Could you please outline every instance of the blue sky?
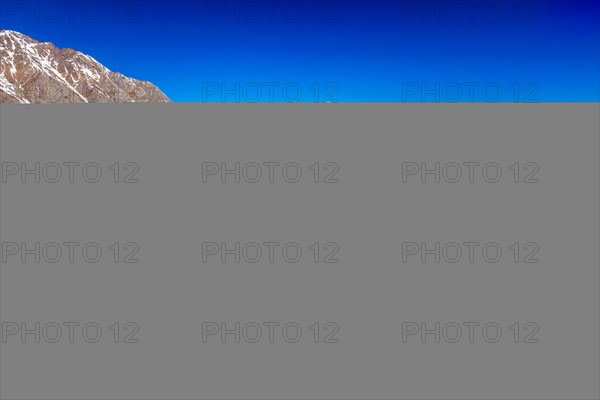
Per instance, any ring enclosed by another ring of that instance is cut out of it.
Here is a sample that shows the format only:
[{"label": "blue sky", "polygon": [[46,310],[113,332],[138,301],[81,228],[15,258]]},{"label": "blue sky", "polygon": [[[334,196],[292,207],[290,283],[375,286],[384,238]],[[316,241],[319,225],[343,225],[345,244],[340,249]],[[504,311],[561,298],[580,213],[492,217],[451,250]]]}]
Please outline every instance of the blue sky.
[{"label": "blue sky", "polygon": [[152,81],[176,102],[292,101],[397,102],[600,102],[600,0],[478,1],[437,1],[259,0],[253,1],[57,0],[51,1],[3,0],[0,9],[0,28],[16,30],[41,41],[51,41],[59,47],[69,47],[91,55],[110,69],[135,78]]}]

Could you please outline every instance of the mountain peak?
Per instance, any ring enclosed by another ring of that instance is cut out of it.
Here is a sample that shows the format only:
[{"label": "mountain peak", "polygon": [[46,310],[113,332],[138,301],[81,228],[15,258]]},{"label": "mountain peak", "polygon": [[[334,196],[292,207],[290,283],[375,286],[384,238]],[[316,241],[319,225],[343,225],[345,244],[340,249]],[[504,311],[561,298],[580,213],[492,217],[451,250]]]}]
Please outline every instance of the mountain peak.
[{"label": "mountain peak", "polygon": [[26,35],[16,31],[10,30],[0,30],[0,38],[10,38],[14,39],[28,43],[34,44],[41,43]]},{"label": "mountain peak", "polygon": [[0,36],[5,35],[9,35],[21,37],[27,37],[27,36],[18,32],[12,30],[2,29],[4,30],[0,30]]},{"label": "mountain peak", "polygon": [[61,49],[48,42],[41,43],[21,33],[10,30],[0,30],[0,103],[118,103],[125,102],[166,103],[171,102],[158,88],[149,82],[129,78],[119,73],[112,72],[90,56],[69,48]]}]

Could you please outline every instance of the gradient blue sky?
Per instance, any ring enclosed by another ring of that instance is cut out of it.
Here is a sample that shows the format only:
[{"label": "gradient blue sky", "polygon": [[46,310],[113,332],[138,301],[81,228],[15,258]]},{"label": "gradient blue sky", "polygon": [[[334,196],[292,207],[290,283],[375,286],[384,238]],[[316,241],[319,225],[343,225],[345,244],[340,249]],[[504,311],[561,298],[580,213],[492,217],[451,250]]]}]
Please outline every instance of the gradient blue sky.
[{"label": "gradient blue sky", "polygon": [[[244,1],[67,0],[63,1],[2,0],[0,8],[0,28],[19,31],[40,41],[51,41],[59,47],[69,47],[91,55],[110,69],[135,78],[153,81],[175,102],[222,101],[221,90],[210,96],[206,89],[214,82],[231,89],[254,82],[265,89],[259,101],[269,101],[265,82],[278,82],[280,86],[275,89],[275,101],[285,101],[281,93],[283,84],[295,82],[303,91],[301,101],[315,101],[315,82],[319,83],[318,101],[326,101],[326,95],[335,91],[331,99],[346,102],[364,102],[437,101],[434,93],[421,97],[421,85],[433,90],[438,82],[441,91],[439,101],[488,101],[497,97],[494,92],[498,86],[502,91],[499,101],[514,102],[518,87],[519,101],[566,102],[600,102],[600,0],[478,1],[471,15],[468,5],[474,1],[333,0],[305,1],[270,0]],[[472,99],[464,82],[477,82]],[[241,100],[253,97],[257,93],[251,88]],[[481,88],[487,84],[491,90],[485,98]],[[294,22],[297,8],[303,13],[298,22]],[[258,9],[263,14],[257,21],[252,20]],[[223,13],[224,8],[232,9],[240,12]],[[225,101],[235,101],[235,96],[227,95]],[[453,22],[458,11],[463,15]]]}]

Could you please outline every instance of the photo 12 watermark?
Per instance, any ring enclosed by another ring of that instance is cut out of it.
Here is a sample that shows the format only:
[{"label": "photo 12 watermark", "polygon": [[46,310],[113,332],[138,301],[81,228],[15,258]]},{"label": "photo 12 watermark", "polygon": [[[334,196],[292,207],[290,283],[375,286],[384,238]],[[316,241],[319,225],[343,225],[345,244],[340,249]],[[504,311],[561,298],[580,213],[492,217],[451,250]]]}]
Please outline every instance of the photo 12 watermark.
[{"label": "photo 12 watermark", "polygon": [[279,263],[295,264],[304,259],[310,260],[315,264],[335,264],[340,262],[339,255],[340,251],[340,247],[337,243],[332,241],[326,242],[308,242],[303,245],[297,242],[292,241],[288,242],[274,241],[224,242],[209,241],[207,242],[202,242],[202,263],[246,263],[255,264],[260,262],[272,264]]},{"label": "photo 12 watermark", "polygon": [[316,103],[339,103],[340,86],[335,82],[331,81],[323,82],[302,83],[294,81],[265,81],[261,82],[255,81],[248,82],[232,81],[227,82],[207,81],[202,82],[201,97],[201,103],[215,102],[218,103],[297,103],[301,102]]},{"label": "photo 12 watermark", "polygon": [[308,324],[304,324],[294,321],[282,322],[278,321],[258,322],[253,321],[249,322],[222,322],[206,321],[202,323],[202,343],[282,343],[294,344],[300,342],[317,343],[340,343],[339,335],[340,327],[336,322],[324,322],[326,323],[315,322]]},{"label": "photo 12 watermark", "polygon": [[[150,99],[163,96],[162,92],[154,85],[140,85],[139,81],[128,79],[118,73],[114,73],[114,78],[118,83],[108,89],[99,87],[92,82],[79,81],[76,86],[71,86],[64,82],[59,81],[51,82],[36,80],[37,70],[22,70],[23,78],[23,83],[19,90],[19,95],[23,100],[23,104],[48,104],[81,103],[99,104],[104,103],[138,103],[142,98]],[[10,94],[2,92],[0,95],[2,102],[8,101]]]},{"label": "photo 12 watermark", "polygon": [[532,161],[504,163],[493,161],[404,161],[402,165],[402,183],[419,183],[423,184],[438,183],[447,183],[454,184],[462,182],[471,184],[476,183],[483,183],[494,184],[503,181],[507,182],[532,184],[540,182],[540,167],[538,163]]},{"label": "photo 12 watermark", "polygon": [[142,17],[142,6],[145,2],[130,0],[54,0],[50,1],[30,0],[3,0],[0,4],[0,23],[4,24],[15,23],[47,23],[64,25],[82,23],[94,24],[99,23],[126,24],[138,23]]},{"label": "photo 12 watermark", "polygon": [[1,163],[1,184],[14,183],[25,184],[42,183],[46,184],[67,183],[71,184],[78,183],[84,183],[93,184],[101,182],[124,183],[130,184],[140,182],[139,176],[140,168],[139,164],[130,161],[122,162],[101,163],[94,161],[85,162],[81,161],[7,161]]},{"label": "photo 12 watermark", "polygon": [[329,161],[325,162],[302,163],[294,161],[282,162],[284,161],[252,161],[248,162],[232,161],[206,161],[202,163],[202,183],[245,183],[254,184],[262,182],[271,184],[276,183],[283,183],[294,184],[302,181],[316,183],[339,183],[340,179],[339,175],[340,167],[338,163]]},{"label": "photo 12 watermark", "polygon": [[19,263],[24,264],[33,263],[37,264],[44,263],[50,264],[65,263],[73,264],[78,263],[95,264],[103,260],[110,260],[115,264],[135,264],[140,262],[139,256],[140,246],[134,241],[122,242],[107,242],[103,244],[93,241],[86,242],[76,241],[66,241],[30,242],[2,241],[1,246],[1,260],[2,264],[11,263]]},{"label": "photo 12 watermark", "polygon": [[458,25],[487,25],[512,24],[537,24],[541,18],[541,9],[543,2],[526,0],[513,0],[507,1],[497,0],[403,0],[397,3],[399,10],[398,20],[401,24],[412,25],[433,25],[437,24]]},{"label": "photo 12 watermark", "polygon": [[93,321],[68,321],[62,322],[50,321],[46,322],[34,321],[3,321],[1,329],[1,340],[3,344],[11,343],[30,344],[49,343],[53,344],[60,343],[84,343],[93,344],[101,342],[116,343],[139,343],[140,326],[135,322],[113,322],[108,325]]},{"label": "photo 12 watermark", "polygon": [[[539,325],[535,322],[514,322],[509,325],[492,321],[488,322],[469,321],[460,323],[455,321],[447,322],[412,322],[402,322],[402,343],[467,343],[471,344],[476,343],[488,343],[493,344],[508,340],[513,343],[540,343],[538,336],[540,329]],[[507,338],[506,331],[510,332],[510,339]]]},{"label": "photo 12 watermark", "polygon": [[200,10],[199,20],[204,24],[212,23],[229,24],[301,24],[335,24],[341,21],[341,10],[343,2],[339,1],[325,0],[295,1],[283,0],[204,0],[199,2]]},{"label": "photo 12 watermark", "polygon": [[515,264],[536,264],[540,262],[539,256],[540,246],[535,242],[531,241],[523,243],[517,241],[513,242],[508,242],[504,245],[494,241],[485,242],[477,241],[450,241],[446,242],[432,241],[426,242],[406,241],[401,243],[402,251],[402,263],[416,262],[419,263],[447,263],[454,264],[459,262],[496,264],[503,259],[509,259]]},{"label": "photo 12 watermark", "polygon": [[498,103],[502,102],[517,103],[540,103],[539,97],[541,89],[539,84],[535,82],[519,82],[503,83],[495,81],[451,81],[447,82],[439,81],[428,82],[420,81],[405,81],[401,83],[401,102],[406,103],[410,102],[433,103]]}]

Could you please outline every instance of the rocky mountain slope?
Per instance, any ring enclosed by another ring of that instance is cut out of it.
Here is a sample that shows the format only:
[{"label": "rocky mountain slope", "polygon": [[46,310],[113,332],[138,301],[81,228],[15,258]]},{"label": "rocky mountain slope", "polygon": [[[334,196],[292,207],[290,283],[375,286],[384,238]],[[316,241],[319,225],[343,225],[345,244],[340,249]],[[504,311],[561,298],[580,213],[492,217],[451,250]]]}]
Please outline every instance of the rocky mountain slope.
[{"label": "rocky mountain slope", "polygon": [[27,36],[14,31],[2,30],[0,34],[0,103],[19,103],[23,104],[36,103],[46,104],[57,103],[120,103],[129,102],[152,103],[167,103],[172,102],[162,91],[149,82],[136,80],[109,70],[90,56],[71,49],[59,49],[51,43],[41,43]]}]

